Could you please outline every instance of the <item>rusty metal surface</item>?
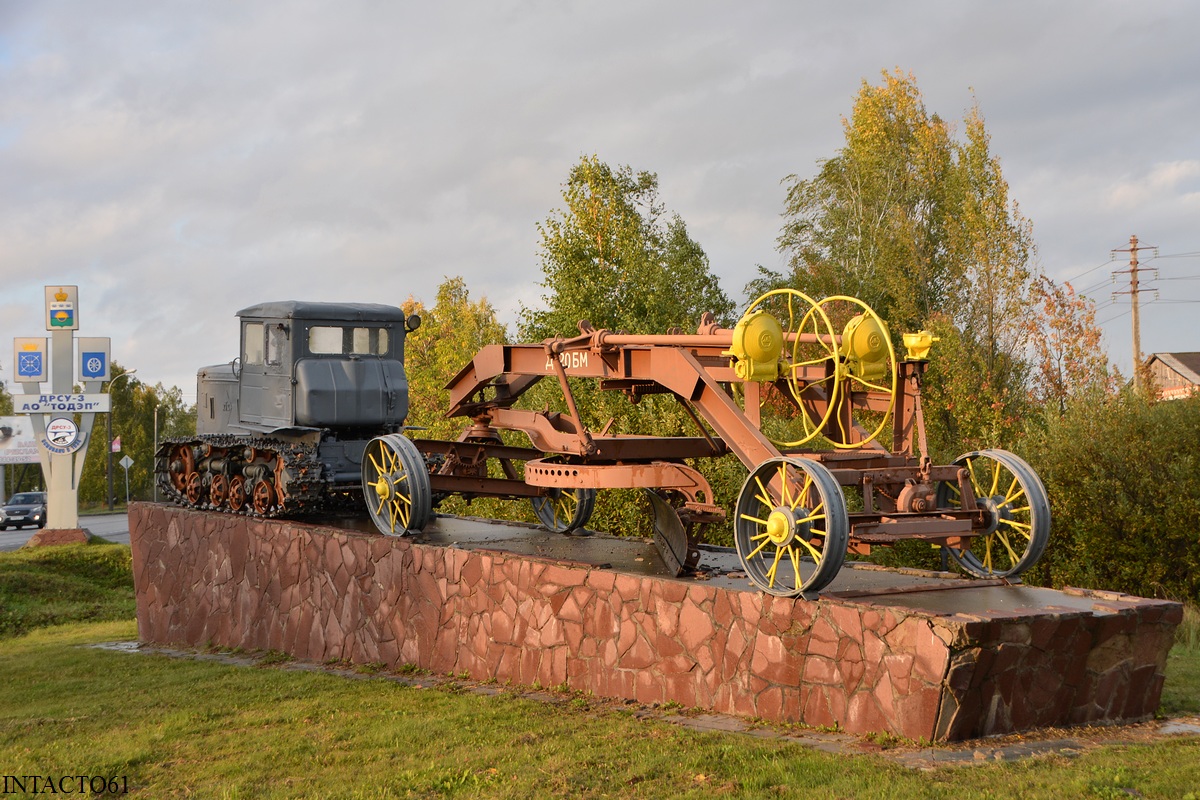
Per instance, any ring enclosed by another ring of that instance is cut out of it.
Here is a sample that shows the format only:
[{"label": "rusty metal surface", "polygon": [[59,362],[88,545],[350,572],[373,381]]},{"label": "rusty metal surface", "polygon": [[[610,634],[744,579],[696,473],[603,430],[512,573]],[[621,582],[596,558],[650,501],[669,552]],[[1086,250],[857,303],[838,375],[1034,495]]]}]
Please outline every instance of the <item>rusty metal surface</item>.
[{"label": "rusty metal surface", "polygon": [[[649,539],[620,538],[596,533],[588,535],[572,535],[549,532],[540,527],[521,523],[508,523],[469,517],[460,517],[438,514],[433,518],[421,533],[406,537],[415,543],[473,550],[493,550],[615,570],[639,575],[670,576],[670,571]],[[373,534],[377,533],[368,517],[325,520],[325,524]]]},{"label": "rusty metal surface", "polygon": [[[590,532],[588,536],[551,533],[532,525],[436,514],[421,534],[409,537],[414,543],[474,550],[491,550],[613,570],[618,572],[691,582],[703,582],[738,591],[758,592],[745,576],[734,548],[701,547],[698,575],[675,578],[651,539],[625,538]],[[933,614],[993,614],[997,612],[1017,615],[1062,611],[1091,610],[1096,600],[1043,588],[974,579],[953,573],[885,569],[849,561],[821,594],[849,600],[903,608]],[[375,528],[367,517],[323,519],[324,524],[374,534]]]}]

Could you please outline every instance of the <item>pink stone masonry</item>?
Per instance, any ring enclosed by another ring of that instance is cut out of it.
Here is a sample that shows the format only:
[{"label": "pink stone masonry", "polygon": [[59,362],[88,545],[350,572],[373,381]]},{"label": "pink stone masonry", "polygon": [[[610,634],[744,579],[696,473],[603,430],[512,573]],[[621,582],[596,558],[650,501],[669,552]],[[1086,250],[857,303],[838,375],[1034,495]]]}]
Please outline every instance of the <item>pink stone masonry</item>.
[{"label": "pink stone masonry", "polygon": [[674,702],[711,711],[844,729],[852,733],[884,732],[914,739],[955,740],[1047,726],[1146,719],[1159,707],[1166,656],[1183,609],[1177,604],[1116,594],[1070,590],[1092,602],[1089,610],[1062,608],[1033,613],[939,614],[887,605],[885,598],[793,600],[698,582],[615,573],[611,570],[499,552],[462,550],[290,521],[255,520],[135,502],[130,511],[139,639],[147,643],[282,650],[302,660],[415,665],[429,670],[527,685],[557,686],[645,703]]}]

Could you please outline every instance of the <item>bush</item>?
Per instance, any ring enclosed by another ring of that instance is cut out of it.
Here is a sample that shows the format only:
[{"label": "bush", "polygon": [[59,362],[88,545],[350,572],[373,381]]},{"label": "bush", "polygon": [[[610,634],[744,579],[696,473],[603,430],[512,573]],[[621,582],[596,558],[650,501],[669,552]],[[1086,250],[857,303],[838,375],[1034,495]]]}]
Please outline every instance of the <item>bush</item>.
[{"label": "bush", "polygon": [[1127,392],[1114,397],[1094,397],[1073,402],[1062,416],[1047,411],[1043,430],[1026,438],[1024,453],[1046,485],[1054,517],[1050,541],[1044,557],[1028,577],[1031,582],[1101,588],[1137,594],[1195,601],[1200,598],[1200,399],[1152,403]]}]

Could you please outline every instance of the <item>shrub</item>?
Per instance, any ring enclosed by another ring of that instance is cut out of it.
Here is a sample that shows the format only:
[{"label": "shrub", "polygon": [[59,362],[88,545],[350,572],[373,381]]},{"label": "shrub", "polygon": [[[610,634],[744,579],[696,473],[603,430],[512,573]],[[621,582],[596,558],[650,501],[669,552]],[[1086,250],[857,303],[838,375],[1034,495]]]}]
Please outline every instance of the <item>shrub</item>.
[{"label": "shrub", "polygon": [[1093,397],[1072,402],[1063,415],[1047,411],[1043,430],[1025,439],[1025,454],[1046,485],[1052,506],[1053,522],[1049,547],[1029,579],[1058,586],[1067,584],[1194,601],[1200,598],[1200,399],[1152,403],[1128,392],[1112,397]]}]

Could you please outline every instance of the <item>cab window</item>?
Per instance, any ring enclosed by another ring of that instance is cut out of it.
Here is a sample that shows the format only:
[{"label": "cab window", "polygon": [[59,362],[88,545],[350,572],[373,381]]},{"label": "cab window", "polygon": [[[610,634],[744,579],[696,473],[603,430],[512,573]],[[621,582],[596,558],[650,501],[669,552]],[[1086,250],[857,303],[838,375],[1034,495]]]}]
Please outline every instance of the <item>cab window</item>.
[{"label": "cab window", "polygon": [[264,361],[264,336],[262,323],[247,323],[244,328],[244,348],[242,358],[244,365],[261,365]]},{"label": "cab window", "polygon": [[287,331],[281,323],[267,328],[267,345],[266,358],[267,364],[277,366],[282,363],[285,349],[285,341],[287,337]]},{"label": "cab window", "polygon": [[370,340],[370,329],[366,328],[354,328],[352,334],[352,347],[351,352],[357,354],[366,354],[371,353]]},{"label": "cab window", "polygon": [[387,329],[362,327],[346,328],[331,326],[314,326],[309,329],[308,340],[309,352],[316,355],[336,355],[347,354],[370,355],[386,355],[389,349],[390,341]]},{"label": "cab window", "polygon": [[343,354],[343,331],[342,327],[324,326],[314,326],[309,329],[308,342],[309,352],[315,354]]}]

